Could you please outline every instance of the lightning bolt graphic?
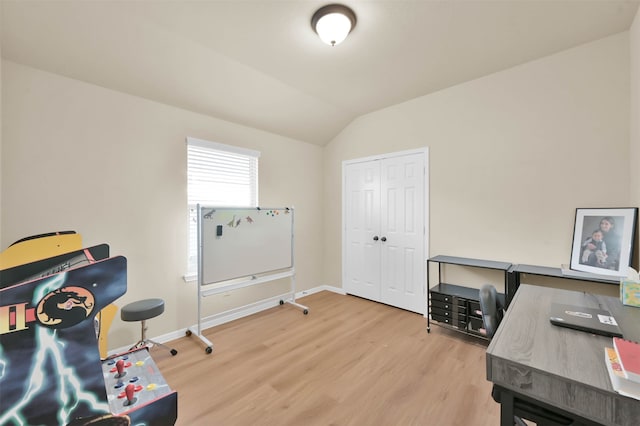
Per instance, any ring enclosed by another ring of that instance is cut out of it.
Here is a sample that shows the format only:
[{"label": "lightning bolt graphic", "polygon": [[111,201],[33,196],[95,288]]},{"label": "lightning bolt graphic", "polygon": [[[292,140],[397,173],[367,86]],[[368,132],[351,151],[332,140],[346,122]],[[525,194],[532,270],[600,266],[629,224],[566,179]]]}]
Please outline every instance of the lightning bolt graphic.
[{"label": "lightning bolt graphic", "polygon": [[[71,420],[70,415],[77,406],[84,403],[93,409],[109,413],[109,407],[107,402],[98,399],[93,393],[84,391],[75,369],[65,362],[64,349],[64,344],[56,338],[56,330],[36,326],[36,348],[31,370],[26,386],[26,391],[20,401],[9,410],[0,416],[0,424],[7,424],[12,420],[14,424],[21,426],[28,423],[23,410],[31,404],[38,404],[37,399],[43,388],[47,379],[57,380],[57,397],[59,401],[56,417],[60,425],[68,424]],[[66,273],[61,273],[51,280],[46,281],[34,291],[34,298],[32,302],[35,306],[47,293],[61,287],[66,277]],[[49,360],[54,366],[53,371],[58,374],[53,377],[45,377],[46,365]],[[0,360],[0,380],[2,380],[4,369],[8,367],[4,361]]]},{"label": "lightning bolt graphic", "polygon": [[4,377],[6,368],[6,363],[3,359],[3,348],[0,344],[0,383]]}]

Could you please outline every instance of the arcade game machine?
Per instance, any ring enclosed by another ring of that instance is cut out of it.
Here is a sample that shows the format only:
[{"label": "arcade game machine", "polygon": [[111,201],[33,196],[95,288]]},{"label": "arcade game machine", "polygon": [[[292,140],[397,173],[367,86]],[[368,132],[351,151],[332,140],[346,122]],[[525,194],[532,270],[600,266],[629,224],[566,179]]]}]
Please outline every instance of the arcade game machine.
[{"label": "arcade game machine", "polygon": [[[147,348],[137,349],[102,360],[99,352],[96,315],[126,292],[126,258],[120,256],[108,257],[108,246],[104,245],[83,249],[57,247],[50,257],[37,259],[42,244],[51,245],[52,234],[43,237],[23,239],[0,254],[0,335],[0,425],[63,425],[67,426],[130,425],[162,426],[175,424],[177,417],[177,393],[171,390],[150,356]],[[19,255],[29,263],[22,264],[14,257]]]}]

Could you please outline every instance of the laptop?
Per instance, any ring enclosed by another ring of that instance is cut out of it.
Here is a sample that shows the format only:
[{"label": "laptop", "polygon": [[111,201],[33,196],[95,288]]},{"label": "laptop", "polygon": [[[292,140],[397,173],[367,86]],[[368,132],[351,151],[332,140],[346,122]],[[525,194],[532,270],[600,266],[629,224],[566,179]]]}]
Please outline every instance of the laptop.
[{"label": "laptop", "polygon": [[550,313],[550,322],[555,325],[606,336],[615,337],[622,337],[621,331],[615,319],[609,311],[600,309],[577,306],[552,303]]}]

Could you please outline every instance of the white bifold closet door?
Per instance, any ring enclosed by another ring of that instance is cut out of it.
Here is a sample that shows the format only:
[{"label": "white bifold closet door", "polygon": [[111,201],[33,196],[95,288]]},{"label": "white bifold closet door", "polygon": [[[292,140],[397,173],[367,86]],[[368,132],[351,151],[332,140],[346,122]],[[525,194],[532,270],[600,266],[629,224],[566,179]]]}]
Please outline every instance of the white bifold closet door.
[{"label": "white bifold closet door", "polygon": [[425,226],[425,187],[426,177],[425,152],[402,154],[360,161],[356,160],[344,162],[343,249],[343,287],[347,293],[423,314],[425,310],[425,299],[424,280],[426,231]]}]

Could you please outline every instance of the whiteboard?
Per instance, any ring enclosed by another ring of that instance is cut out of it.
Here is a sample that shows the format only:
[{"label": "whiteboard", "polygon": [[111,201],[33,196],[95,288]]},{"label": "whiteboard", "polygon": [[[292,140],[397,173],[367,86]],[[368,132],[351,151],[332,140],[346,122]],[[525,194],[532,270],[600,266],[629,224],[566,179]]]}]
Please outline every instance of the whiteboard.
[{"label": "whiteboard", "polygon": [[200,284],[205,285],[240,278],[252,276],[293,267],[293,208],[238,208],[198,206],[199,252],[200,259],[199,264],[201,277]]}]

